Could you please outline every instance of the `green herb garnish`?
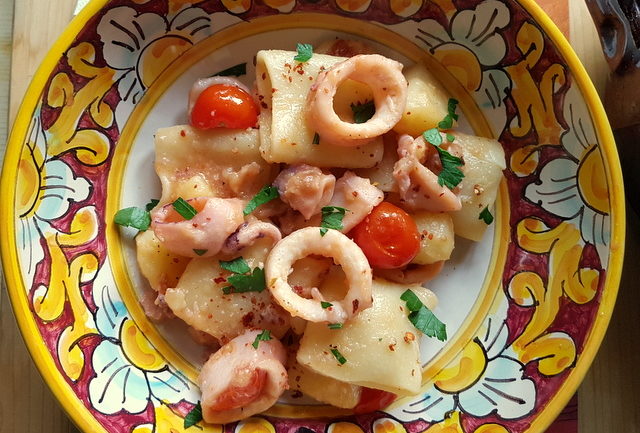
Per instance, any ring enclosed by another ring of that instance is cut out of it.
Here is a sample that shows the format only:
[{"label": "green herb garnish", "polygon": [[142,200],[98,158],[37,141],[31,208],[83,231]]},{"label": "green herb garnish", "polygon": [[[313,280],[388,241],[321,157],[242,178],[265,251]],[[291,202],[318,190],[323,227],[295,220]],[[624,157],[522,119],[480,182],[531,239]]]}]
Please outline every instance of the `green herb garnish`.
[{"label": "green herb garnish", "polygon": [[364,123],[371,119],[375,113],[375,106],[374,101],[368,101],[361,104],[350,104],[353,114],[354,123],[359,124]]},{"label": "green herb garnish", "polygon": [[246,63],[241,63],[218,72],[212,76],[234,76],[238,77],[244,75],[246,75]]},{"label": "green herb garnish", "polygon": [[332,347],[331,352],[338,362],[342,365],[346,363],[347,361],[345,357],[341,354],[337,348],[333,348]]},{"label": "green herb garnish", "polygon": [[244,209],[243,212],[244,216],[248,215],[261,205],[269,202],[279,197],[279,194],[277,188],[273,186],[267,185],[260,190],[249,202]]},{"label": "green herb garnish", "polygon": [[180,197],[172,203],[173,208],[186,220],[190,220],[198,214],[197,210],[186,201]]},{"label": "green herb garnish", "polygon": [[332,306],[333,306],[333,304],[329,302],[321,301],[321,307],[324,309],[326,309]]},{"label": "green herb garnish", "polygon": [[478,219],[484,220],[485,224],[489,225],[494,221],[494,217],[493,216],[489,210],[486,206],[481,212]]},{"label": "green herb garnish", "polygon": [[314,135],[312,142],[313,143],[311,144],[318,145],[320,141],[320,137],[318,133],[316,132]]},{"label": "green herb garnish", "polygon": [[434,337],[441,341],[447,340],[446,325],[439,320],[420,300],[414,292],[408,289],[399,298],[405,302],[407,307],[410,312],[408,316],[409,320],[416,328],[429,337]]},{"label": "green herb garnish", "polygon": [[447,141],[452,142],[456,141],[455,140],[455,136],[453,134],[447,133],[446,135]]},{"label": "green herb garnish", "polygon": [[154,208],[156,207],[159,202],[159,200],[157,199],[151,199],[145,206],[146,211],[150,212]]},{"label": "green herb garnish", "polygon": [[231,261],[219,261],[220,267],[235,274],[228,277],[227,280],[231,285],[223,288],[223,293],[227,295],[232,293],[257,292],[262,292],[266,287],[264,272],[262,268],[257,267],[252,270],[241,256]]},{"label": "green herb garnish", "polygon": [[438,185],[445,185],[451,189],[455,188],[460,183],[464,177],[464,173],[458,168],[464,164],[462,159],[451,154],[439,146],[436,146],[436,150],[438,151],[442,165],[442,169],[438,176]]},{"label": "green herb garnish", "polygon": [[342,221],[346,213],[347,209],[341,207],[333,206],[326,206],[321,208],[322,218],[320,232],[322,237],[327,233],[328,229],[332,229],[339,230],[343,229]]},{"label": "green herb garnish", "polygon": [[426,141],[431,144],[437,147],[438,146],[442,143],[442,137],[439,130],[436,128],[431,128],[423,133],[423,136]]},{"label": "green herb garnish", "polygon": [[201,256],[208,252],[208,249],[193,249],[193,251],[196,255]]},{"label": "green herb garnish", "polygon": [[313,46],[310,44],[302,44],[298,43],[297,46],[296,51],[297,49],[297,55],[293,59],[299,62],[307,62],[312,57],[313,53]]},{"label": "green herb garnish", "polygon": [[132,227],[142,231],[144,231],[148,229],[151,223],[151,219],[149,211],[144,210],[136,207],[131,207],[122,209],[117,212],[114,217],[114,222],[119,225],[127,227]]},{"label": "green herb garnish", "polygon": [[341,329],[343,326],[343,324],[341,323],[330,323],[329,325],[328,323],[328,328],[333,330],[337,329]]},{"label": "green herb garnish", "polygon": [[244,274],[250,272],[251,270],[249,266],[243,258],[242,256],[237,258],[230,261],[218,261],[221,268],[234,273],[240,274]]},{"label": "green herb garnish", "polygon": [[262,330],[262,332],[256,336],[256,337],[252,345],[255,349],[259,349],[258,348],[260,341],[268,341],[272,339],[270,335],[270,331],[268,330]]},{"label": "green herb garnish", "polygon": [[202,421],[202,410],[200,401],[198,401],[191,411],[185,416],[184,421],[183,428],[186,429],[192,426],[197,424],[198,422]]}]

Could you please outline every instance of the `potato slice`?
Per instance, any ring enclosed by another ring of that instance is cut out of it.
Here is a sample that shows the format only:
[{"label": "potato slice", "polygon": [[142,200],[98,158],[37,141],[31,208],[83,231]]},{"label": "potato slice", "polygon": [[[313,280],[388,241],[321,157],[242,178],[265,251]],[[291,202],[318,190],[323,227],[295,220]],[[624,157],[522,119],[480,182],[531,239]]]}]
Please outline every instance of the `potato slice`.
[{"label": "potato slice", "polygon": [[434,213],[423,211],[425,212],[417,212],[411,215],[416,223],[420,237],[420,250],[412,262],[413,263],[425,265],[449,259],[454,248],[454,225],[451,216],[446,213]]}]

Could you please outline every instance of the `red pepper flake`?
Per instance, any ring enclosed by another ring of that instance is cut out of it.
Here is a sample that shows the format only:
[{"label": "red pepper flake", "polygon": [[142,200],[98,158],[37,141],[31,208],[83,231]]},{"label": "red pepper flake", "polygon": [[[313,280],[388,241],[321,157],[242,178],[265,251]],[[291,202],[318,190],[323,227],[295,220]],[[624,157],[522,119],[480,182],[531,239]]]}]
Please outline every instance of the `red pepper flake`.
[{"label": "red pepper flake", "polygon": [[261,76],[262,80],[265,80],[266,78],[266,72],[263,72]]},{"label": "red pepper flake", "polygon": [[224,277],[216,277],[218,278],[214,278],[214,282],[217,284],[219,284],[227,281],[226,280]]},{"label": "red pepper flake", "polygon": [[414,334],[410,332],[406,332],[404,337],[404,341],[407,343],[409,343],[415,340],[415,336]]},{"label": "red pepper flake", "polygon": [[181,130],[180,133],[181,136],[184,137],[186,136],[186,132],[183,130]]},{"label": "red pepper flake", "polygon": [[352,302],[353,311],[354,315],[358,309],[359,305],[359,301],[358,299],[354,299]]},{"label": "red pepper flake", "polygon": [[268,107],[268,105],[263,101],[261,101],[260,104],[263,109],[267,109]]},{"label": "red pepper flake", "polygon": [[394,343],[395,344],[390,344],[388,347],[390,351],[395,351],[395,348],[396,344]]},{"label": "red pepper flake", "polygon": [[254,319],[254,315],[253,312],[249,312],[243,316],[241,320],[244,327],[247,328],[251,325]]}]

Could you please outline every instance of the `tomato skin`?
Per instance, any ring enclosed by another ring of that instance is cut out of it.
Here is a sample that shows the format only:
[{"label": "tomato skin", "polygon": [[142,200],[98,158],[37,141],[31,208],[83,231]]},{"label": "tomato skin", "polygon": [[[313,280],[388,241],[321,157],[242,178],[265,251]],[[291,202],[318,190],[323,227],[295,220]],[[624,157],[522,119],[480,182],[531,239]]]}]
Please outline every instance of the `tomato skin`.
[{"label": "tomato skin", "polygon": [[420,248],[420,236],[416,225],[410,215],[400,208],[388,202],[382,202],[359,224],[351,232],[353,239],[363,251],[372,267],[383,269],[390,269],[399,268],[408,264],[417,254]]},{"label": "tomato skin", "polygon": [[362,389],[360,400],[353,410],[355,414],[364,414],[374,412],[385,408],[391,404],[398,397],[394,394],[386,391],[364,387]]},{"label": "tomato skin", "polygon": [[198,97],[192,109],[190,119],[190,124],[195,127],[201,129],[223,128],[236,129],[244,129],[254,127],[257,121],[259,110],[251,95],[242,89],[236,86],[224,84],[214,84],[203,91]]}]

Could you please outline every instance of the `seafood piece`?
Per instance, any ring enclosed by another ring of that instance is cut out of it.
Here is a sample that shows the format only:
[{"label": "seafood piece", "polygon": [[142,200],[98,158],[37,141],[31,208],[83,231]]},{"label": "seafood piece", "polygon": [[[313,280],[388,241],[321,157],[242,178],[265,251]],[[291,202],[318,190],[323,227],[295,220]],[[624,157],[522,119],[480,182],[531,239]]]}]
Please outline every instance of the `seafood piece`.
[{"label": "seafood piece", "polygon": [[222,254],[235,254],[244,248],[254,243],[256,240],[264,238],[271,238],[273,246],[280,241],[282,237],[279,228],[273,224],[258,220],[254,220],[241,224],[239,228],[225,240],[224,244],[221,250]]},{"label": "seafood piece", "polygon": [[288,387],[288,376],[284,364],[286,360],[286,351],[280,342],[273,338],[267,341],[260,341],[257,348],[252,345],[259,334],[260,330],[251,330],[232,340],[211,356],[202,368],[198,381],[202,394],[201,404],[203,417],[206,422],[223,424],[246,418],[271,407]]},{"label": "seafood piece", "polygon": [[282,171],[276,178],[273,183],[278,189],[281,200],[288,204],[292,208],[299,211],[307,221],[314,215],[320,213],[321,208],[328,204],[333,194],[336,181],[335,177],[331,174],[324,174],[319,168],[305,164],[300,164],[291,166]]},{"label": "seafood piece", "polygon": [[189,220],[184,219],[170,204],[157,208],[151,213],[152,222],[151,227],[158,239],[162,242],[163,246],[173,253],[188,257],[195,257],[202,256],[206,257],[215,255],[220,251],[228,237],[235,232],[238,227],[244,221],[243,212],[244,202],[239,199],[228,199],[200,197],[188,201],[188,203],[196,209],[197,214]]},{"label": "seafood piece", "polygon": [[[343,323],[357,313],[370,307],[372,303],[371,291],[372,273],[368,262],[361,249],[350,238],[335,230],[328,230],[323,237],[317,227],[308,227],[296,231],[281,240],[270,253],[265,264],[265,275],[268,286],[276,301],[293,316],[301,317],[309,321],[316,322]],[[322,308],[323,297],[318,289],[311,288],[311,300],[298,295],[288,282],[288,277],[295,262],[311,254],[331,257],[343,268],[349,289],[343,300],[332,301],[333,306]]]},{"label": "seafood piece", "polygon": [[438,183],[438,176],[423,164],[429,154],[426,150],[428,146],[422,137],[415,139],[408,135],[402,135],[398,141],[398,154],[400,158],[394,166],[393,175],[396,181],[403,206],[410,210],[426,210],[432,212],[448,212],[460,210],[461,206],[460,199],[447,187]]},{"label": "seafood piece", "polygon": [[342,221],[343,228],[341,231],[345,234],[362,221],[365,217],[371,213],[372,209],[383,201],[384,197],[384,193],[370,183],[369,179],[363,178],[356,175],[352,171],[347,171],[336,183],[335,191],[329,205],[348,209]]},{"label": "seafood piece", "polygon": [[[315,131],[321,131],[322,138],[333,144],[350,147],[364,144],[392,129],[402,116],[407,98],[407,82],[401,71],[403,66],[401,63],[376,54],[357,55],[335,65],[329,69],[320,73],[309,92],[307,102],[307,118],[310,125]],[[375,105],[375,113],[372,118],[363,123],[351,123],[343,121],[336,113],[333,105],[336,92],[341,83],[349,79],[369,85],[372,91]]]}]

